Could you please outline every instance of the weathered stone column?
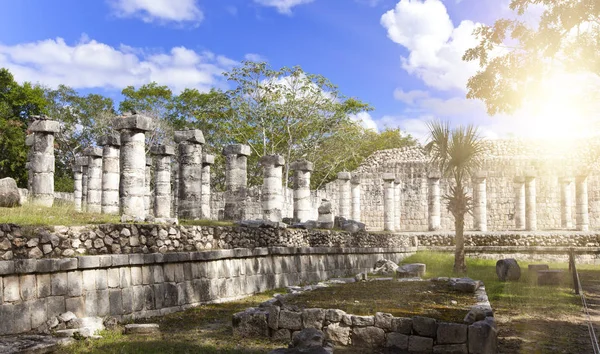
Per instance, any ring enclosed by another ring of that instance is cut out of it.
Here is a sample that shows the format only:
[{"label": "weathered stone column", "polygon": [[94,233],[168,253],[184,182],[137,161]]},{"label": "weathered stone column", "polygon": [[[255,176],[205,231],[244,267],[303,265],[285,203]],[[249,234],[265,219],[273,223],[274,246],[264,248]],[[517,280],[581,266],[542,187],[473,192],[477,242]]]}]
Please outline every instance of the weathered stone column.
[{"label": "weathered stone column", "polygon": [[573,228],[572,209],[572,203],[573,203],[571,190],[573,182],[573,178],[568,177],[564,177],[559,180],[561,187],[561,226],[564,228],[569,229]]},{"label": "weathered stone column", "polygon": [[100,138],[98,144],[103,147],[102,162],[102,193],[101,212],[104,214],[119,214],[119,191],[120,171],[119,151],[121,143],[120,140],[120,136],[116,134],[110,134]]},{"label": "weathered stone column", "polygon": [[282,217],[283,203],[282,182],[283,172],[283,167],[285,163],[283,156],[277,155],[267,155],[260,158],[259,162],[263,168],[263,184],[261,197],[263,216],[263,220],[277,222],[281,221]]},{"label": "weathered stone column", "polygon": [[173,146],[159,145],[160,146],[155,146],[150,150],[155,157],[155,182],[154,205],[154,216],[157,218],[171,218],[171,203],[172,199],[171,182],[171,164],[172,156],[175,155],[175,150]]},{"label": "weathered stone column", "polygon": [[81,211],[85,212],[87,209],[87,205],[88,183],[88,170],[89,158],[86,156],[81,156],[76,158],[76,164],[81,167],[82,174],[81,203]]},{"label": "weathered stone column", "polygon": [[211,208],[211,165],[213,165],[215,161],[215,155],[205,154],[202,159],[201,196],[201,204],[202,218],[207,219],[212,219]]},{"label": "weathered stone column", "polygon": [[85,150],[85,153],[88,157],[88,175],[87,208],[87,212],[94,213],[101,213],[102,182],[102,148],[91,147]]},{"label": "weathered stone column", "polygon": [[487,231],[487,204],[486,181],[487,177],[485,173],[477,173],[472,177],[473,183],[473,200],[474,206],[473,210],[474,222],[474,226],[475,230],[484,232]]},{"label": "weathered stone column", "polygon": [[530,175],[525,177],[525,193],[526,225],[526,230],[531,231],[537,231],[537,222],[536,199],[536,180],[535,176]]},{"label": "weathered stone column", "polygon": [[31,157],[31,168],[32,178],[31,199],[32,203],[41,206],[52,207],[54,200],[54,174],[55,168],[54,145],[54,134],[59,132],[60,128],[59,122],[50,120],[36,119],[40,117],[35,117],[28,129],[34,133],[33,153]]},{"label": "weathered stone column", "polygon": [[401,196],[402,182],[400,178],[398,177],[397,176],[394,182],[394,201],[395,217],[394,221],[395,225],[395,230],[398,231],[401,229]]},{"label": "weathered stone column", "polygon": [[145,132],[151,129],[150,118],[139,114],[128,116],[120,117],[113,119],[113,125],[116,130],[120,131],[121,149],[120,147],[120,212],[123,220],[134,219],[146,219],[144,200],[145,190],[145,169],[146,165],[145,142]]},{"label": "weathered stone column", "polygon": [[515,212],[514,216],[515,222],[515,227],[517,230],[521,230],[525,229],[526,225],[526,204],[525,181],[525,177],[519,176],[514,178],[514,185],[515,207]]},{"label": "weathered stone column", "polygon": [[178,214],[179,196],[179,188],[180,184],[179,173],[179,164],[177,160],[178,156],[175,156],[172,167],[172,216],[176,218]]},{"label": "weathered stone column", "polygon": [[74,181],[74,210],[80,212],[82,209],[82,175],[83,167],[75,163],[72,168]]},{"label": "weathered stone column", "polygon": [[229,220],[244,220],[246,217],[246,204],[245,202],[247,190],[247,158],[251,153],[250,146],[239,144],[235,144],[224,147],[223,154],[226,158],[226,174],[225,178],[226,190],[225,196],[224,219]]},{"label": "weathered stone column", "polygon": [[145,176],[144,181],[144,185],[145,189],[144,194],[144,202],[145,212],[148,216],[153,214],[153,202],[151,185],[152,177],[152,167],[153,163],[152,156],[146,156]]},{"label": "weathered stone column", "polygon": [[395,175],[391,173],[384,173],[382,179],[383,177],[384,211],[384,231],[395,231],[395,200],[395,191],[394,189]]},{"label": "weathered stone column", "polygon": [[26,135],[25,143],[28,148],[29,146],[27,157],[26,168],[28,172],[28,182],[27,186],[29,197],[31,196],[32,190],[33,173],[31,169],[31,161],[33,154],[33,147],[35,140],[34,134],[33,133]]},{"label": "weathered stone column", "polygon": [[313,170],[313,163],[305,160],[294,161],[290,166],[290,169],[294,171],[293,180],[294,212],[293,218],[295,222],[303,223],[309,220],[311,212],[310,191],[310,181],[311,173]]},{"label": "weathered stone column", "polygon": [[351,174],[348,172],[339,172],[337,175],[339,189],[338,210],[338,215],[346,219],[350,219],[351,215],[351,182],[350,184]]},{"label": "weathered stone column", "polygon": [[431,173],[428,177],[428,226],[430,231],[439,230],[441,227],[441,205],[440,186],[440,182],[441,176],[436,173]]},{"label": "weathered stone column", "polygon": [[588,211],[589,209],[587,176],[576,176],[576,226],[578,231],[589,231],[589,215]]},{"label": "weathered stone column", "polygon": [[180,169],[179,174],[179,194],[178,217],[185,219],[199,219],[202,217],[201,206],[201,187],[202,165],[202,146],[205,142],[202,131],[198,129],[175,131],[175,142],[179,144],[179,165]]},{"label": "weathered stone column", "polygon": [[353,175],[351,179],[351,218],[353,221],[360,222],[361,218],[361,188],[360,179],[359,175]]}]

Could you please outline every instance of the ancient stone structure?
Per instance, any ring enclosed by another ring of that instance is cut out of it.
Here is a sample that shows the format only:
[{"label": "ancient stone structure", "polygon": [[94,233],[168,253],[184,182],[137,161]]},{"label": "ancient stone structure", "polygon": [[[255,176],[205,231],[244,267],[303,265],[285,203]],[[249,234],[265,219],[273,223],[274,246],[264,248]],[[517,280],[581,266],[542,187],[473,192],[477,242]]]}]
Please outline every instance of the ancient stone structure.
[{"label": "ancient stone structure", "polygon": [[351,177],[351,203],[352,201],[351,208],[351,219],[355,221],[360,222],[361,218],[361,189],[360,178],[357,174]]},{"label": "ancient stone structure", "polygon": [[83,167],[75,163],[72,168],[73,172],[74,184],[74,194],[73,192],[74,200],[74,209],[79,212],[82,211],[82,185]]},{"label": "ancient stone structure", "polygon": [[515,222],[515,228],[518,230],[524,230],[526,227],[526,202],[525,181],[525,177],[519,176],[514,178],[515,208],[515,212],[514,216]]},{"label": "ancient stone structure", "polygon": [[211,179],[211,167],[215,161],[215,155],[205,154],[202,160],[201,197],[201,214],[203,219],[211,219]]},{"label": "ancient stone structure", "polygon": [[302,223],[309,220],[311,213],[311,204],[310,199],[311,195],[310,186],[310,181],[311,173],[313,170],[313,163],[305,160],[294,161],[290,166],[290,169],[294,171],[293,183],[294,195],[294,212],[293,217],[296,222]]},{"label": "ancient stone structure", "polygon": [[263,185],[261,198],[263,215],[263,220],[278,222],[282,220],[283,200],[282,188],[283,168],[285,162],[283,157],[279,155],[266,155],[260,158],[259,162],[263,168]]},{"label": "ancient stone structure", "polygon": [[102,158],[103,152],[101,148],[93,147],[89,147],[84,152],[88,159],[88,174],[87,178],[88,180],[87,187],[88,185],[87,196],[87,212],[94,213],[101,213],[102,191]]},{"label": "ancient stone structure", "polygon": [[485,173],[477,173],[473,178],[473,202],[474,226],[475,230],[482,231],[487,231],[487,205],[486,182],[487,177]]},{"label": "ancient stone structure", "polygon": [[179,188],[178,217],[186,219],[198,219],[202,217],[201,208],[201,198],[202,160],[202,147],[205,142],[203,134],[201,130],[196,129],[192,130],[175,131],[175,142],[179,144]]},{"label": "ancient stone structure", "polygon": [[33,174],[31,171],[31,161],[33,153],[33,148],[32,148],[35,141],[34,133],[32,133],[27,135],[25,140],[25,144],[28,148],[27,159],[26,166],[25,166],[28,172],[28,182],[27,187],[28,191],[31,191],[32,189]]},{"label": "ancient stone structure", "polygon": [[531,231],[537,230],[537,204],[536,181],[536,177],[531,175],[525,177],[525,198],[526,220],[526,230]]},{"label": "ancient stone structure", "polygon": [[223,150],[226,160],[226,174],[225,178],[226,190],[224,212],[224,218],[227,220],[242,220],[246,219],[245,201],[247,192],[247,158],[251,153],[250,147],[242,144],[227,145]]},{"label": "ancient stone structure", "polygon": [[439,173],[431,173],[428,177],[428,218],[429,230],[432,231],[439,230],[441,227],[441,210],[440,177]]},{"label": "ancient stone structure", "polygon": [[42,117],[33,117],[35,120],[30,124],[29,129],[34,135],[33,151],[30,164],[30,172],[32,176],[31,189],[31,199],[34,204],[42,206],[51,207],[54,202],[54,174],[55,168],[54,145],[54,135],[60,131],[60,125],[58,121],[47,120]]},{"label": "ancient stone structure", "polygon": [[101,212],[105,214],[119,214],[119,196],[120,166],[119,154],[121,142],[120,141],[120,136],[116,134],[110,134],[99,138],[98,145],[103,147],[102,158],[102,203]]},{"label": "ancient stone structure", "polygon": [[82,172],[81,191],[81,204],[80,211],[86,211],[87,207],[88,182],[88,170],[89,158],[85,156],[81,156],[76,158],[76,165],[80,167]]},{"label": "ancient stone structure", "polygon": [[589,231],[589,217],[588,213],[589,209],[588,192],[588,176],[576,176],[576,198],[577,218],[576,222],[577,230],[582,231]]},{"label": "ancient stone structure", "polygon": [[569,229],[573,228],[572,209],[572,205],[573,203],[572,198],[572,194],[573,178],[569,177],[564,177],[560,179],[561,195],[561,226],[566,229]]},{"label": "ancient stone structure", "polygon": [[389,173],[385,173],[382,177],[383,181],[384,195],[384,231],[395,231],[395,190],[394,186],[396,178],[394,174]]},{"label": "ancient stone structure", "polygon": [[394,213],[395,211],[394,220],[394,229],[399,231],[401,228],[401,179],[397,176],[394,182]]},{"label": "ancient stone structure", "polygon": [[145,190],[145,171],[146,165],[145,142],[145,132],[150,130],[151,126],[150,118],[139,114],[120,117],[113,119],[113,125],[116,130],[120,131],[121,149],[120,147],[120,213],[124,219],[145,219],[146,213],[144,200]]},{"label": "ancient stone structure", "polygon": [[153,209],[152,186],[151,188],[152,180],[152,169],[153,163],[152,156],[146,156],[146,161],[144,181],[144,188],[145,186],[144,195],[144,202],[145,214],[149,216],[153,214]]},{"label": "ancient stone structure", "polygon": [[175,154],[175,148],[171,146],[163,145],[152,147],[152,152],[155,157],[155,173],[154,216],[157,218],[170,218],[172,214],[171,205],[172,207],[172,196],[171,177],[172,173],[171,168],[171,162],[172,158]]},{"label": "ancient stone structure", "polygon": [[351,219],[351,181],[350,183],[351,175],[349,172],[340,172],[337,174],[337,178],[339,186],[339,194],[338,215],[346,219]]}]

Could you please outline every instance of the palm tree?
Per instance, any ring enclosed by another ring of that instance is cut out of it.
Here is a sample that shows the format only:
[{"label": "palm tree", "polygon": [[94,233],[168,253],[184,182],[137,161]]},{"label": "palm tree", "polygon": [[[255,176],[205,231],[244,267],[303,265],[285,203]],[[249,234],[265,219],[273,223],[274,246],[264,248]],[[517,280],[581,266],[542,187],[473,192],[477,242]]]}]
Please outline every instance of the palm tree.
[{"label": "palm tree", "polygon": [[459,126],[451,130],[448,122],[433,121],[428,123],[430,134],[430,140],[424,148],[430,154],[431,163],[440,170],[441,174],[453,182],[448,194],[443,197],[447,202],[447,209],[453,215],[455,224],[455,254],[454,273],[465,273],[467,269],[465,261],[464,242],[464,219],[466,214],[472,211],[472,199],[467,193],[467,186],[471,179],[472,174],[481,166],[481,159],[483,151],[483,141],[480,137],[476,127],[472,125]]}]

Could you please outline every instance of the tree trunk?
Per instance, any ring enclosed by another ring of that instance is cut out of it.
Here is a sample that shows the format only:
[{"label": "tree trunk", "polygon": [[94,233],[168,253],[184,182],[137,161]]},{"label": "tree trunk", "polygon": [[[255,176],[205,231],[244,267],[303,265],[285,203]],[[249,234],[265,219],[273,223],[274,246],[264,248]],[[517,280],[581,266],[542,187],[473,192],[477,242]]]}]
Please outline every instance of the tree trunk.
[{"label": "tree trunk", "polygon": [[455,254],[454,273],[467,273],[467,268],[465,260],[464,237],[464,213],[459,213],[455,218],[455,242],[456,246],[455,250]]}]

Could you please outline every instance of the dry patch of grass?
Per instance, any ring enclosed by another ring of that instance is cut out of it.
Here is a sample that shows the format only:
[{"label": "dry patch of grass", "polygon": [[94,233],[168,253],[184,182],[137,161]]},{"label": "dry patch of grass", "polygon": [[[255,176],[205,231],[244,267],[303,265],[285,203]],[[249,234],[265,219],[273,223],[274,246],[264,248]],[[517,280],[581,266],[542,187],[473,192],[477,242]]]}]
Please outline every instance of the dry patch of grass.
[{"label": "dry patch of grass", "polygon": [[400,282],[393,280],[385,281],[376,281],[360,282],[345,284],[340,284],[307,292],[286,298],[286,303],[304,308],[331,308],[340,309],[354,315],[373,315],[377,312],[386,312],[398,317],[427,316],[448,322],[457,322],[461,323],[469,310],[476,302],[473,294],[460,293],[452,289],[445,283],[436,283],[425,281]]},{"label": "dry patch of grass", "polygon": [[0,223],[12,223],[20,225],[32,225],[36,226],[49,225],[62,225],[67,226],[93,224],[119,223],[120,219],[118,215],[113,215],[89,213],[75,211],[72,205],[68,203],[59,203],[51,208],[38,206],[27,203],[20,207],[10,208],[0,208]]}]

